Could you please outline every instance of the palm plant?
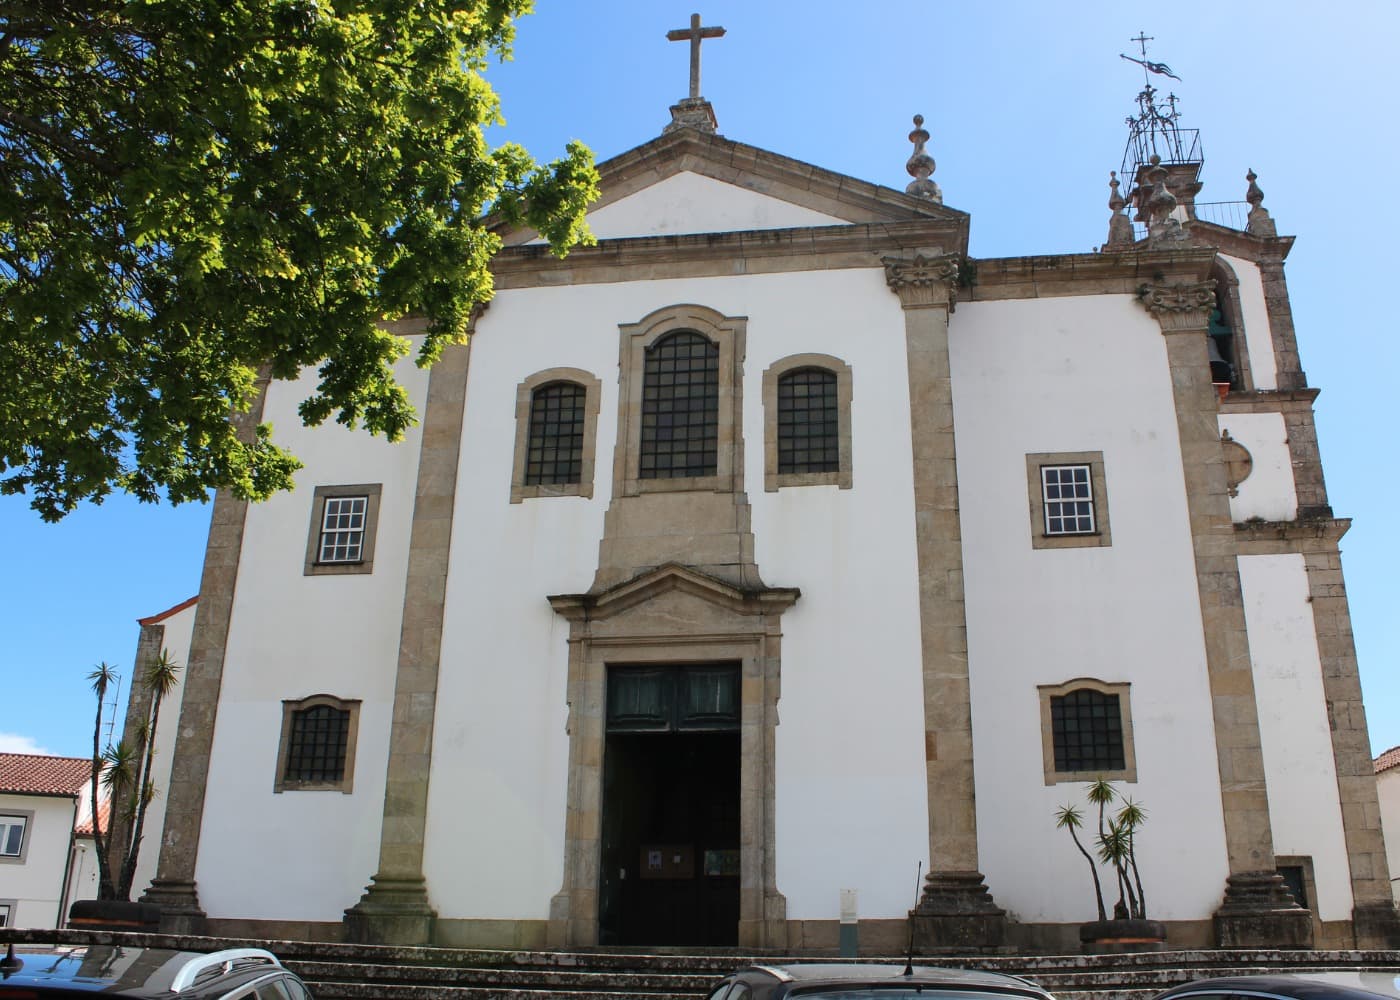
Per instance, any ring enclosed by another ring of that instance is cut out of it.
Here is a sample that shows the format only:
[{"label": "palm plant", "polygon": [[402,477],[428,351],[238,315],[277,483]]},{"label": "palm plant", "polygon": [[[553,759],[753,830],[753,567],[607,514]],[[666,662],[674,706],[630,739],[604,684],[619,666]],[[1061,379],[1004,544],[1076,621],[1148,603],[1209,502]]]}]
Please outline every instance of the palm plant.
[{"label": "palm plant", "polygon": [[104,765],[104,756],[100,743],[104,703],[108,688],[118,680],[115,668],[105,662],[98,663],[88,677],[97,700],[96,716],[93,733],[93,750],[90,788],[94,844],[98,861],[99,875],[98,899],[115,899],[115,892],[108,859],[108,846],[100,820],[99,797],[99,783]]},{"label": "palm plant", "polygon": [[[1114,919],[1146,919],[1146,900],[1135,852],[1137,831],[1144,825],[1147,815],[1144,806],[1121,793],[1104,779],[1087,784],[1085,792],[1087,800],[1097,807],[1098,829],[1094,844],[1099,861],[1112,867],[1118,890],[1118,899],[1113,909]],[[1077,832],[1083,825],[1083,812],[1073,804],[1060,807],[1056,813],[1056,826],[1068,830],[1077,848],[1089,863],[1094,883],[1099,921],[1106,919],[1103,891],[1096,860],[1079,840]],[[1115,802],[1122,802],[1116,812],[1109,812]]]},{"label": "palm plant", "polygon": [[[93,822],[99,867],[99,898],[129,901],[148,808],[156,793],[153,777],[155,742],[162,703],[178,683],[179,666],[167,650],[163,650],[149,663],[141,679],[151,699],[146,718],[132,728],[129,742],[126,736],[97,754],[98,732],[94,733],[93,787],[95,800],[99,773],[108,793],[114,818],[119,807],[123,821],[120,842],[112,843],[111,836],[117,826],[113,824],[106,842],[97,838],[98,822]],[[101,702],[112,670],[103,664],[93,673],[94,689],[99,695],[98,729],[101,721]],[[104,669],[109,676],[99,689],[98,676]],[[117,876],[113,880],[114,863]]]}]

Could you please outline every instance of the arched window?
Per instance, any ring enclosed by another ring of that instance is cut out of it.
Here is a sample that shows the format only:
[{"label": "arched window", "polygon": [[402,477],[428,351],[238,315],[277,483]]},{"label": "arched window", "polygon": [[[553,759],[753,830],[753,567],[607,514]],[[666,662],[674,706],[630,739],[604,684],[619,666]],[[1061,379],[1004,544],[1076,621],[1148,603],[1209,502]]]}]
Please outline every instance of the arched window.
[{"label": "arched window", "polygon": [[313,790],[351,791],[360,701],[342,699],[329,695],[316,695],[307,699],[283,701],[283,721],[274,791]]},{"label": "arched window", "polygon": [[697,332],[682,330],[664,336],[646,348],[644,366],[639,479],[657,479],[714,476],[717,471],[719,396],[719,346]]},{"label": "arched window", "polygon": [[534,390],[531,397],[528,439],[524,485],[578,484],[581,478],[584,452],[586,389],[578,383],[561,381],[547,384]]},{"label": "arched window", "polygon": [[795,369],[781,376],[778,381],[778,423],[777,434],[779,474],[829,472],[838,471],[840,454],[840,432],[836,374],[825,369],[811,367]]},{"label": "arched window", "polygon": [[1046,784],[1097,779],[1136,781],[1136,768],[1129,701],[1130,685],[1123,683],[1107,683],[1091,678],[1079,678],[1063,684],[1039,686]]}]

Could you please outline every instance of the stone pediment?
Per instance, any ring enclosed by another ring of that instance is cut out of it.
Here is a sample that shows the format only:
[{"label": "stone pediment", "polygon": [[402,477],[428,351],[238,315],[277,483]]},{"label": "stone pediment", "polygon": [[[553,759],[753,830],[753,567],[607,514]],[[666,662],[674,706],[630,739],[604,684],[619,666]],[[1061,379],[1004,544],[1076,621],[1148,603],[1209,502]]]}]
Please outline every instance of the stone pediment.
[{"label": "stone pediment", "polygon": [[644,572],[626,581],[596,593],[551,596],[547,599],[558,614],[573,622],[602,622],[646,605],[662,603],[682,619],[690,618],[684,607],[701,605],[733,615],[760,616],[780,614],[793,604],[801,594],[797,588],[741,588],[677,563],[667,563]]},{"label": "stone pediment", "polygon": [[[645,199],[649,189],[675,188],[678,178],[689,177],[698,194],[728,191],[745,211],[734,214],[760,220],[754,223],[733,222],[715,215],[712,197],[694,197],[695,217],[670,219],[663,231],[672,234],[831,225],[862,225],[905,222],[945,223],[949,233],[948,246],[965,246],[969,215],[941,204],[718,136],[680,128],[599,164],[602,194],[589,213],[598,216],[601,239],[659,236],[655,228],[638,227],[637,232],[626,232],[627,222],[619,218],[625,202]],[[535,230],[498,230],[508,247],[538,240]],[[654,218],[654,213],[634,212],[633,216]],[[892,174],[903,166],[892,162]],[[764,209],[760,201],[772,202]]]}]

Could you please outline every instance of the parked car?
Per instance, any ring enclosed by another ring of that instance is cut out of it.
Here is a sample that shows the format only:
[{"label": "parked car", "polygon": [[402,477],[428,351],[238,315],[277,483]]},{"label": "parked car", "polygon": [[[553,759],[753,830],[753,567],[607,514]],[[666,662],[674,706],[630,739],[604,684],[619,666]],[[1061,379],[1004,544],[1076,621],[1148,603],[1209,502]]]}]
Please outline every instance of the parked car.
[{"label": "parked car", "polygon": [[271,953],[261,949],[230,949],[207,954],[177,950],[106,945],[69,945],[11,944],[0,964],[0,1000],[75,1000],[105,993],[133,1000],[245,1000],[310,1000],[311,995],[303,983]]},{"label": "parked car", "polygon": [[710,992],[708,1000],[823,1000],[938,1000],[939,993],[958,1000],[1054,1000],[1050,993],[1029,980],[994,973],[970,970],[874,964],[801,963],[782,965],[748,967],[732,973]]},{"label": "parked car", "polygon": [[1212,978],[1188,983],[1159,994],[1154,1000],[1378,1000],[1398,1000],[1400,993],[1395,974],[1363,971],[1324,973],[1276,974]]}]

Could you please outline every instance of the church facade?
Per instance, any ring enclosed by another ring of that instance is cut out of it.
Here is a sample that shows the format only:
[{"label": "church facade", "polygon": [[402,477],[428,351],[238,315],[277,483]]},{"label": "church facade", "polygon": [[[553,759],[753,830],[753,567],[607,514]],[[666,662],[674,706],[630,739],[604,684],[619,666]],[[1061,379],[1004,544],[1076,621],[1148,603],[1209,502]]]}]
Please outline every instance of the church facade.
[{"label": "church facade", "polygon": [[[1348,525],[1329,508],[1282,269],[1289,247],[1256,197],[1243,231],[1195,217],[1198,161],[1142,162],[1130,200],[1114,193],[1109,239],[1099,253],[970,260],[968,215],[942,205],[917,118],[908,192],[881,187],[720,137],[704,100],[690,98],[661,137],[601,165],[604,195],[588,217],[599,244],[555,260],[530,232],[512,232],[495,263],[496,297],[431,371],[400,370],[423,420],[396,446],[335,427],[303,429],[295,412],[307,384],[267,384],[256,411],[305,462],[297,490],[253,507],[219,495],[189,647],[155,879],[145,898],[164,904],[168,930],[462,946],[729,945],[793,952],[836,948],[844,923],[868,952],[901,950],[909,909],[922,947],[1071,949],[1096,907],[1088,864],[1055,816],[1073,802],[1096,824],[1083,786],[1101,778],[1149,810],[1134,844],[1146,908],[1174,946],[1394,946],[1396,923],[1337,544]],[[1150,229],[1134,235],[1126,200]]]}]

